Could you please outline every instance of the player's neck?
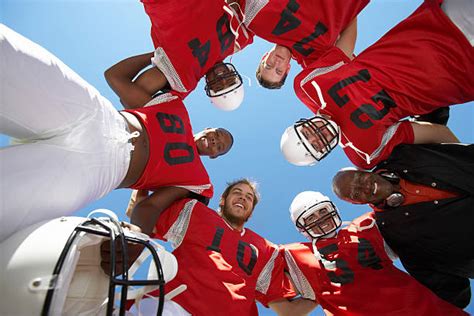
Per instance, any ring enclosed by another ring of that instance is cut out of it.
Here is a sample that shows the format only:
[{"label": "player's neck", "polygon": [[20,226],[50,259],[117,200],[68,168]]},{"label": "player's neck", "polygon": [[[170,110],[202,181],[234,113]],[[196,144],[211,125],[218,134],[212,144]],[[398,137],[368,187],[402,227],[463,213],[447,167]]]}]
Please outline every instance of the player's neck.
[{"label": "player's neck", "polygon": [[221,214],[221,217],[228,226],[232,229],[237,231],[242,232],[245,230],[244,225],[244,223],[235,223],[226,218],[225,216]]}]

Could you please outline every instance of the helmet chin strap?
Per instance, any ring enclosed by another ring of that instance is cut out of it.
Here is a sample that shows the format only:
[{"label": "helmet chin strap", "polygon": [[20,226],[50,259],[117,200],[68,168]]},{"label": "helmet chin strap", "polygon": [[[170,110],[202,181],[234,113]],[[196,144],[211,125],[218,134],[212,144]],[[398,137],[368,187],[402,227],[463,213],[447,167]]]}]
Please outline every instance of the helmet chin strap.
[{"label": "helmet chin strap", "polygon": [[247,79],[248,83],[248,86],[251,87],[251,78],[242,73],[241,76],[242,77],[246,79]]},{"label": "helmet chin strap", "polygon": [[316,242],[320,239],[318,238],[314,238],[312,241],[312,243],[313,253],[317,261],[321,260],[321,256],[316,246]]},{"label": "helmet chin strap", "polygon": [[[313,252],[317,260],[321,260],[321,256],[317,248],[316,244],[318,240],[328,238],[333,238],[337,236],[337,231],[333,231],[333,232],[323,236],[315,238],[309,237],[313,240],[312,241]],[[342,222],[345,223],[347,222]]]}]

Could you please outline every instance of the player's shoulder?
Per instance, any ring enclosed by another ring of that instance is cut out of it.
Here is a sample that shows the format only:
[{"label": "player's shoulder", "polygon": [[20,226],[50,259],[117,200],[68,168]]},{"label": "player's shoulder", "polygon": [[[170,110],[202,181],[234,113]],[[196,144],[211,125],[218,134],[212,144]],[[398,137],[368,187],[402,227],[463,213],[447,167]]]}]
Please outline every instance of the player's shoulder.
[{"label": "player's shoulder", "polygon": [[277,249],[279,247],[278,246],[269,240],[260,235],[249,228],[245,228],[245,235],[244,239],[248,241],[249,241],[256,246],[260,247],[264,247],[273,249]]},{"label": "player's shoulder", "polygon": [[194,211],[202,212],[206,212],[213,211],[207,207],[207,205],[199,201],[198,199],[194,198],[184,198],[176,201],[170,205],[169,209],[175,209],[173,210],[180,209],[191,209]]},{"label": "player's shoulder", "polygon": [[167,105],[180,105],[184,106],[183,98],[182,98],[181,94],[173,90],[169,90],[167,91],[161,91],[155,94],[149,102],[144,105],[144,107],[160,106],[163,107]]},{"label": "player's shoulder", "polygon": [[293,252],[294,251],[301,251],[310,250],[311,252],[312,244],[309,242],[295,242],[297,243],[292,243],[280,245],[281,249],[282,249],[285,251]]},{"label": "player's shoulder", "polygon": [[355,233],[364,231],[372,229],[378,230],[377,225],[376,227],[375,213],[372,211],[364,214],[352,220],[347,227],[343,228],[344,229],[349,231],[350,232]]}]

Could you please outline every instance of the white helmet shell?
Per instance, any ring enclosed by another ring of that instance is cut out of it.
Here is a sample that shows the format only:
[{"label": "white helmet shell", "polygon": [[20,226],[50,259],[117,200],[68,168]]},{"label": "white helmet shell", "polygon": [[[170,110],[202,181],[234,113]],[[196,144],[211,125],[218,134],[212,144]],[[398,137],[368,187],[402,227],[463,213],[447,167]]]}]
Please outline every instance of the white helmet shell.
[{"label": "white helmet shell", "polygon": [[[103,272],[100,266],[100,247],[103,241],[109,240],[108,233],[117,234],[114,224],[107,218],[92,219],[80,217],[62,217],[32,225],[16,233],[0,244],[1,261],[0,268],[0,282],[4,288],[0,297],[1,315],[93,315],[104,314],[108,307],[109,295],[109,287],[112,283],[111,278]],[[162,282],[172,279],[177,273],[177,262],[172,254],[160,251],[159,258],[162,265],[174,266],[169,269],[164,269],[161,274],[165,277],[158,282]],[[132,240],[139,240],[149,243],[138,236],[132,236]],[[136,298],[128,294],[127,299]],[[110,299],[115,303],[115,296]],[[158,287],[153,285],[152,290]],[[134,270],[134,265],[129,271]],[[112,308],[118,307],[111,304]]]},{"label": "white helmet shell", "polygon": [[299,166],[311,166],[317,163],[317,161],[308,151],[302,140],[299,136],[295,129],[294,124],[286,129],[282,135],[280,143],[280,148],[282,153],[287,161],[294,165]]},{"label": "white helmet shell", "polygon": [[[309,239],[316,239],[331,234],[341,226],[342,222],[336,208],[329,198],[319,192],[313,191],[303,191],[294,198],[289,209],[291,219],[299,232]],[[328,219],[333,219],[329,223]]]},{"label": "white helmet shell", "polygon": [[[339,143],[340,133],[338,125],[333,121],[321,116],[316,116],[310,119],[301,119],[291,126],[286,129],[282,136],[280,144],[280,148],[286,160],[291,163],[298,166],[310,166],[315,164],[329,154]],[[307,133],[311,134],[321,148],[318,151],[304,135],[303,131],[306,127]]]},{"label": "white helmet shell", "polygon": [[232,111],[236,109],[240,106],[243,101],[244,97],[244,87],[241,83],[238,87],[232,86],[227,88],[220,91],[222,93],[218,96],[211,96],[209,97],[213,105],[217,108],[224,111]]},{"label": "white helmet shell", "polygon": [[232,111],[238,108],[243,101],[244,95],[244,90],[242,78],[234,66],[230,63],[216,63],[206,74],[206,83],[205,90],[213,105],[220,110],[228,111]]}]

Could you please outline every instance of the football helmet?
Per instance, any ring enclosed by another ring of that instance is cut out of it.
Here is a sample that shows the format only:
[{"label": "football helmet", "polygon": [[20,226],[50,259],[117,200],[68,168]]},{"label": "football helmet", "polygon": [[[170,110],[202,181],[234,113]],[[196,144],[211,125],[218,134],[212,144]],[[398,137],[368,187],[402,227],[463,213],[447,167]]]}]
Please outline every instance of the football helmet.
[{"label": "football helmet", "polygon": [[242,102],[244,97],[244,90],[242,78],[233,65],[229,63],[218,63],[206,73],[206,83],[205,90],[207,95],[210,99],[214,106],[221,110],[228,111],[232,111],[238,108]]},{"label": "football helmet", "polygon": [[287,128],[281,137],[280,148],[286,160],[291,163],[298,166],[308,166],[313,165],[325,157],[339,144],[340,134],[339,126],[333,121],[321,116],[316,116],[309,119],[299,119],[294,125]]},{"label": "football helmet", "polygon": [[310,240],[320,238],[328,235],[336,231],[341,226],[342,222],[336,207],[328,197],[319,192],[311,191],[305,191],[298,194],[293,200],[289,209],[291,220],[299,231]]},{"label": "football helmet", "polygon": [[[177,262],[175,257],[160,246],[156,249],[147,235],[132,232],[123,229],[117,219],[112,217],[89,218],[79,217],[62,217],[32,225],[16,233],[0,244],[1,260],[0,282],[3,288],[0,300],[1,315],[125,315],[127,300],[141,299],[144,294],[159,288],[161,294],[157,315],[161,315],[164,299],[164,284],[177,274]],[[142,254],[151,254],[150,267],[147,279],[132,280],[132,275],[143,262],[143,255],[128,270],[127,263],[127,242],[137,243],[146,247]],[[111,271],[115,271],[116,256],[122,256],[122,269],[126,272],[119,276],[114,272],[109,276],[104,273],[100,265],[101,258],[100,247],[103,241],[110,241],[111,257]],[[115,252],[116,244],[120,244],[123,251]]]}]

